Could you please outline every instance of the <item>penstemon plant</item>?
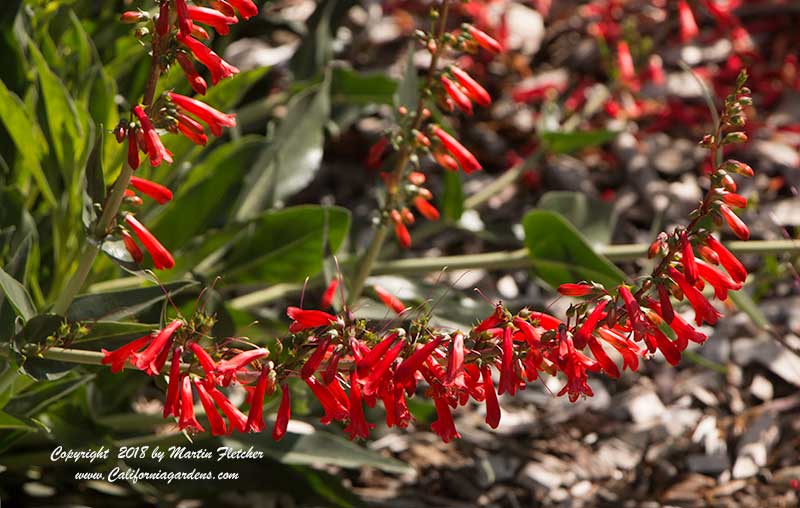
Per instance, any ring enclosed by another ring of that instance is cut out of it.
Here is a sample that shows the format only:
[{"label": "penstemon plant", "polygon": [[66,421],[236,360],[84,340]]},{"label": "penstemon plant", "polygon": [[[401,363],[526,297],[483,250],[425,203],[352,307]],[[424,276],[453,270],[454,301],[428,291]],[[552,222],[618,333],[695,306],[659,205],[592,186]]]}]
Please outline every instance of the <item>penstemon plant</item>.
[{"label": "penstemon plant", "polygon": [[[502,53],[501,43],[469,23],[451,31],[447,23],[452,1],[442,0],[431,9],[431,32],[418,31],[417,38],[431,55],[414,107],[398,106],[396,124],[369,152],[375,166],[388,157],[390,168],[383,173],[384,193],[373,236],[350,278],[335,277],[323,292],[320,310],[289,306],[286,313],[291,322],[287,335],[264,348],[245,338],[213,337],[216,316],[199,305],[189,316],[177,311],[163,326],[116,349],[95,353],[70,350],[70,341],[80,323],[68,323],[45,344],[22,346],[22,356],[103,364],[116,373],[128,367],[167,381],[162,415],[187,434],[209,431],[214,435],[266,431],[264,401],[280,392],[280,401],[271,435],[277,441],[285,435],[291,414],[290,378],[301,378],[325,410],[320,423],[342,422],[350,439],[367,438],[375,425],[367,420],[364,409],[382,401],[388,426],[406,427],[413,421],[407,402],[424,382],[424,395],[434,401],[437,417],[430,428],[446,442],[459,437],[451,410],[472,400],[486,404],[486,424],[496,429],[501,419],[498,395],[513,395],[544,374],[566,379],[560,393],[573,402],[592,395],[589,372],[618,379],[621,370],[606,350],[615,349],[622,358],[622,369],[639,370],[641,360],[659,352],[674,366],[690,342],[702,344],[709,338],[696,327],[717,322],[721,315],[701,290],[710,285],[715,300],[726,301],[729,291],[741,290],[748,271],[713,234],[724,224],[745,241],[750,231],[732,209],[746,207],[746,199],[737,193],[734,176],[753,177],[753,170],[741,161],[720,159],[726,145],[744,142],[745,108],[752,104],[744,73],[740,74],[712,132],[701,140],[713,165],[708,192],[685,226],[659,234],[648,251],[656,264],[649,275],[611,288],[589,280],[560,285],[560,294],[578,299],[562,318],[527,308],[515,311],[498,302],[493,312],[468,330],[434,327],[428,315],[413,317],[402,301],[380,286],[373,289],[388,308],[409,321],[392,329],[380,329],[352,312],[391,230],[403,248],[411,245],[412,208],[428,220],[439,219],[421,160],[428,156],[446,170],[469,173],[483,169],[474,155],[444,126],[446,113],[472,115],[474,105],[487,106],[493,101],[485,88],[454,61],[460,52]],[[200,41],[210,38],[205,26],[224,36],[239,18],[251,18],[259,12],[250,0],[220,0],[192,6],[184,0],[161,0],[154,12],[134,11],[122,13],[122,22],[136,24],[136,34],[148,49],[151,63],[144,95],[113,131],[118,142],[127,144],[126,160],[107,197],[96,208],[76,270],[50,310],[64,316],[80,291],[104,242],[121,241],[136,267],[144,261],[143,245],[157,270],[171,270],[176,259],[134,214],[143,195],[166,207],[174,194],[159,183],[135,176],[145,157],[153,168],[173,161],[162,133],[180,133],[198,146],[208,143],[207,129],[214,137],[236,124],[236,116],[215,110],[201,100],[209,85],[198,73],[196,63],[208,69],[213,85],[239,72]],[[158,94],[160,76],[178,64],[197,96],[189,97],[168,90]],[[226,391],[236,384],[246,389],[246,411],[231,402]],[[673,301],[686,301],[694,312],[694,324],[673,310]],[[340,313],[329,310],[338,293],[348,294]],[[195,413],[195,400],[202,406],[207,424],[203,425]]]}]

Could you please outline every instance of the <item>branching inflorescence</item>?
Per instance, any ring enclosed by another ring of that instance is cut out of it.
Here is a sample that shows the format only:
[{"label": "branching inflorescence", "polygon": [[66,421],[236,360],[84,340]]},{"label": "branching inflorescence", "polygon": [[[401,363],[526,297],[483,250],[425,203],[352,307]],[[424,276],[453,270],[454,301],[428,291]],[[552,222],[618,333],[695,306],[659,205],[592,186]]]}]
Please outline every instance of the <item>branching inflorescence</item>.
[{"label": "branching inflorescence", "polygon": [[[200,310],[189,318],[175,318],[163,328],[112,351],[103,350],[103,362],[116,372],[128,365],[151,376],[168,376],[163,416],[175,418],[181,431],[204,432],[195,414],[195,392],[213,434],[264,431],[264,399],[281,389],[281,400],[272,434],[278,440],[285,434],[290,417],[289,378],[303,379],[325,410],[321,423],[342,422],[350,438],[366,438],[374,425],[366,421],[364,408],[383,403],[387,426],[407,427],[413,420],[406,403],[422,384],[435,405],[438,419],[430,426],[445,442],[458,437],[451,410],[472,400],[486,404],[486,423],[496,429],[501,419],[498,395],[513,395],[544,373],[566,379],[561,394],[573,401],[593,394],[588,382],[589,371],[616,379],[621,373],[608,348],[618,351],[624,369],[639,370],[640,360],[660,351],[670,364],[676,365],[689,342],[704,343],[708,336],[697,329],[704,323],[715,324],[721,315],[701,290],[708,284],[716,300],[726,300],[729,291],[740,290],[748,272],[711,232],[725,223],[742,240],[749,236],[748,230],[731,209],[747,204],[737,192],[733,175],[752,176],[752,168],[738,161],[717,162],[723,146],[744,141],[744,108],[751,104],[743,73],[725,104],[715,132],[702,139],[714,166],[707,194],[686,226],[659,235],[649,251],[656,264],[649,276],[611,289],[588,280],[560,286],[559,293],[580,300],[568,308],[566,320],[525,308],[515,312],[499,303],[490,315],[465,332],[432,326],[426,316],[409,320],[406,326],[378,331],[369,322],[356,318],[347,306],[338,314],[327,311],[341,283],[337,277],[323,294],[321,310],[288,307],[289,335],[267,348],[254,346],[244,339],[213,340],[209,334],[215,320]],[[429,219],[437,218],[416,159],[422,153],[430,153],[445,169],[471,171],[481,169],[475,157],[441,126],[432,124],[426,100],[436,93],[445,108],[451,104],[469,115],[473,102],[486,106],[491,100],[485,89],[460,68],[450,65],[440,70],[437,64],[447,49],[464,49],[476,44],[495,53],[501,48],[490,36],[467,25],[455,33],[445,32],[448,0],[435,13],[434,33],[420,35],[433,58],[416,112],[401,109],[398,128],[380,147],[394,146],[400,160],[386,176],[387,196],[382,227],[393,225],[401,244],[408,244],[409,205]],[[222,35],[235,20],[233,7],[245,18],[257,13],[249,0],[210,2],[214,8],[187,6],[183,0],[163,1],[153,22],[145,13],[125,13],[123,20],[154,23],[152,49],[155,70],[177,60],[198,94],[207,88],[189,61],[190,54],[210,69],[214,83],[236,71],[198,41],[205,33],[195,22],[211,26]],[[133,118],[118,127],[119,139],[130,142],[129,167],[139,166],[139,149],[145,152],[154,166],[171,159],[156,129],[181,132],[198,144],[206,141],[202,120],[215,135],[234,123],[233,117],[214,110],[194,99],[168,92],[133,109]],[[151,254],[157,268],[170,268],[173,259],[131,214],[122,218]],[[157,184],[134,177],[124,184],[164,204],[172,194]],[[247,390],[246,414],[231,403],[224,391],[237,384]],[[384,289],[375,290],[389,309],[404,317],[410,317],[403,303]],[[673,301],[685,300],[694,311],[694,324],[673,310]],[[141,261],[142,253],[126,231],[117,226],[134,260]],[[128,203],[135,203],[137,196],[127,192]]]}]

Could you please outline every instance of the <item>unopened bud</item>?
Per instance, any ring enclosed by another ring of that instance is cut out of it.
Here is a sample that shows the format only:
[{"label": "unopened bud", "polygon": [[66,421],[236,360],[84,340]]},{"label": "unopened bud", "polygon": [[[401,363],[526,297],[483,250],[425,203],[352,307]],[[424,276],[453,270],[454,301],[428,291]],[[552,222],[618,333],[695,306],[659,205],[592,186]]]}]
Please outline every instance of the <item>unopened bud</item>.
[{"label": "unopened bud", "polygon": [[134,24],[140,22],[149,20],[149,15],[147,12],[139,11],[126,11],[121,15],[120,20],[122,23],[129,24]]},{"label": "unopened bud", "polygon": [[722,144],[734,144],[743,143],[747,141],[747,135],[743,132],[733,132],[726,134],[722,141]]},{"label": "unopened bud", "polygon": [[724,189],[729,192],[736,192],[737,186],[735,182],[731,176],[726,174],[721,178],[721,183]]},{"label": "unopened bud", "polygon": [[709,147],[714,144],[716,138],[712,135],[705,135],[702,139],[700,143],[701,146],[705,147]]},{"label": "unopened bud", "polygon": [[735,160],[729,160],[722,164],[722,169],[732,173],[738,174],[743,176],[750,177],[754,176],[754,172],[752,168],[748,165],[742,162]]}]

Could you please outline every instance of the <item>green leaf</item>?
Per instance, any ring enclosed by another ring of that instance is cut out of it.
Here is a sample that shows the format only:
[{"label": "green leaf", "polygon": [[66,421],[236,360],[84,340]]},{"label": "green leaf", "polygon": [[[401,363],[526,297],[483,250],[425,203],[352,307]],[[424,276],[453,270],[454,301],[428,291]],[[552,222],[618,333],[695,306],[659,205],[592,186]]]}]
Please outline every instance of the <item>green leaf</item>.
[{"label": "green leaf", "polygon": [[290,68],[296,80],[307,80],[316,76],[320,69],[325,69],[330,61],[333,53],[332,47],[333,35],[346,13],[357,3],[353,0],[323,0],[318,5],[315,11],[307,21],[307,32],[303,38],[300,46],[290,62]]},{"label": "green leaf", "polygon": [[0,411],[0,430],[7,430],[11,429],[20,430],[32,431],[36,430],[35,428],[30,426],[21,420],[3,411]]},{"label": "green leaf", "polygon": [[237,220],[245,220],[256,216],[260,211],[269,208],[307,186],[314,177],[322,161],[324,137],[323,127],[329,118],[330,106],[330,81],[326,78],[317,90],[311,89],[298,95],[291,103],[287,114],[278,127],[270,144],[262,153],[245,180],[245,191],[241,197],[236,216]]},{"label": "green leaf", "polygon": [[537,208],[556,212],[562,215],[594,245],[606,245],[610,243],[617,218],[613,205],[582,193],[566,191],[552,191],[544,194],[540,199]]},{"label": "green leaf", "polygon": [[583,149],[604,144],[613,140],[617,136],[617,132],[605,130],[592,130],[590,131],[564,132],[559,132],[551,131],[542,133],[541,138],[549,152],[559,154],[571,153]]},{"label": "green leaf", "polygon": [[535,273],[553,288],[565,283],[583,281],[594,281],[609,287],[613,287],[626,280],[625,274],[607,259],[594,252],[585,238],[562,216],[554,212],[542,210],[533,210],[524,217],[525,244],[528,249]]},{"label": "green leaf", "polygon": [[364,105],[375,104],[393,104],[393,99],[398,87],[398,83],[383,73],[359,73],[351,69],[337,68],[332,71],[331,99],[336,102]]},{"label": "green leaf", "polygon": [[67,313],[67,318],[71,321],[116,320],[136,314],[165,299],[167,295],[173,296],[186,288],[197,285],[196,282],[183,280],[160,286],[91,294],[78,296],[71,305]]},{"label": "green leaf", "polygon": [[283,210],[268,212],[250,223],[234,241],[217,273],[224,273],[228,279],[245,278],[271,282],[298,282],[321,271],[323,267],[323,259],[328,252],[336,253],[342,244],[350,227],[350,215],[348,210],[336,207],[298,206]]},{"label": "green leaf", "polygon": [[446,218],[452,221],[458,221],[462,216],[464,209],[464,192],[460,172],[444,171],[444,191],[440,203],[440,207],[443,214]]},{"label": "green leaf", "polygon": [[104,130],[101,125],[87,164],[86,173],[86,192],[90,199],[91,203],[104,203],[106,192],[106,187],[104,178],[103,159],[104,137]]},{"label": "green leaf", "polygon": [[268,456],[286,464],[301,465],[326,464],[353,469],[369,466],[389,473],[400,474],[409,473],[412,469],[407,465],[395,459],[387,457],[351,442],[337,435],[326,432],[315,432],[310,434],[287,433],[281,441],[276,442],[271,439],[267,433],[239,435],[234,439],[225,439],[225,443],[234,446],[238,444],[245,449],[252,445],[262,451]]},{"label": "green leaf", "polygon": [[24,286],[18,281],[12,277],[0,267],[0,290],[2,290],[17,315],[21,317],[24,321],[31,319],[36,313],[36,309],[32,301],[30,296]]},{"label": "green leaf", "polygon": [[396,106],[404,106],[410,111],[416,110],[418,104],[419,94],[419,77],[414,62],[414,56],[415,44],[411,44],[408,49],[405,61],[405,69],[403,77],[398,86],[395,102]]},{"label": "green leaf", "polygon": [[45,199],[52,205],[56,205],[56,199],[46,175],[41,166],[41,160],[45,153],[47,146],[44,135],[38,125],[29,116],[21,99],[14,94],[0,80],[0,118],[19,152],[23,168],[32,176]]},{"label": "green leaf", "polygon": [[88,375],[80,376],[74,375],[67,378],[63,378],[52,381],[45,381],[32,385],[31,388],[12,398],[8,403],[4,409],[8,413],[18,417],[32,417],[53,403],[67,396],[94,378],[94,375]]},{"label": "green leaf", "polygon": [[95,342],[104,341],[121,337],[147,334],[159,328],[158,324],[137,323],[131,322],[101,321],[97,321],[85,324],[88,329],[88,333],[72,342],[73,345],[78,344],[84,344],[90,342]]}]

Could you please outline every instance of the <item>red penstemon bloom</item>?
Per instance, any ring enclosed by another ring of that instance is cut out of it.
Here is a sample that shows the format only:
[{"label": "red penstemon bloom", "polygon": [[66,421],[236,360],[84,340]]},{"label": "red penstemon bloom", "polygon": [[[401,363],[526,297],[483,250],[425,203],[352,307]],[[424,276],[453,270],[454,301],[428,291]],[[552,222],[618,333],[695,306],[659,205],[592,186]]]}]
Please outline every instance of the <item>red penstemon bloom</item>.
[{"label": "red penstemon bloom", "polygon": [[212,83],[216,84],[223,79],[227,78],[239,73],[240,70],[226,62],[213,51],[192,37],[191,35],[179,34],[178,41],[188,48],[198,61],[200,61],[210,71],[212,78]]},{"label": "red penstemon bloom", "polygon": [[578,349],[583,348],[590,340],[598,324],[606,315],[604,311],[609,301],[604,299],[598,303],[581,326],[575,333],[573,336],[573,342]]},{"label": "red penstemon bloom", "polygon": [[[230,32],[229,25],[238,23],[238,19],[232,16],[228,16],[215,9],[195,6],[188,6],[188,16],[193,21],[213,27],[216,32],[221,35],[226,35]],[[192,32],[190,30],[187,34]]]},{"label": "red penstemon bloom", "polygon": [[145,147],[150,160],[151,166],[156,167],[160,165],[163,160],[172,164],[172,154],[164,147],[158,134],[144,110],[139,104],[133,108],[133,112],[141,124],[141,129],[136,131],[142,133],[144,144],[139,144],[139,148]]},{"label": "red penstemon bloom", "polygon": [[203,126],[189,116],[179,112],[177,115],[177,129],[192,142],[197,145],[204,146],[208,143],[208,138],[205,134],[205,130]]},{"label": "red penstemon bloom", "polygon": [[215,109],[200,101],[169,91],[168,95],[171,101],[182,110],[196,117],[208,125],[212,133],[216,136],[221,136],[223,127],[232,127],[236,125],[235,114],[225,114]]},{"label": "red penstemon bloom", "polygon": [[394,227],[395,234],[401,246],[407,249],[411,247],[411,239],[410,234],[406,226],[400,213],[395,210],[390,214]]},{"label": "red penstemon bloom", "polygon": [[133,187],[162,205],[170,201],[173,197],[173,193],[167,188],[157,183],[141,178],[133,176],[130,181],[131,186]]},{"label": "red penstemon bloom", "polygon": [[194,380],[194,385],[210,425],[211,429],[212,435],[217,436],[228,434],[227,429],[224,421],[207,391],[202,381],[198,380]]},{"label": "red penstemon bloom", "polygon": [[453,419],[451,409],[446,400],[442,397],[434,397],[434,401],[438,417],[436,421],[431,424],[431,429],[438,435],[439,435],[443,442],[447,443],[454,439],[460,438],[461,436],[456,429]]},{"label": "red penstemon bloom", "polygon": [[272,389],[270,377],[270,366],[264,366],[261,373],[258,378],[251,402],[251,406],[248,415],[246,426],[251,432],[262,432],[265,428],[265,424],[263,418],[263,403],[266,393]]},{"label": "red penstemon bloom", "polygon": [[268,356],[269,351],[262,348],[256,348],[240,353],[229,359],[220,361],[216,365],[216,373],[223,378],[223,385],[229,384],[236,372],[243,368],[247,365],[254,361]]},{"label": "red penstemon bloom", "polygon": [[354,370],[351,374],[351,383],[349,403],[349,416],[350,420],[349,424],[345,427],[344,431],[349,434],[351,440],[357,437],[364,439],[368,439],[370,430],[376,426],[367,422],[364,413],[362,398],[361,388],[357,378],[357,374]]},{"label": "red penstemon bloom", "polygon": [[104,348],[100,350],[103,354],[102,365],[111,365],[111,372],[114,373],[120,372],[124,367],[125,363],[135,354],[136,354],[153,340],[151,335],[147,335],[128,343],[113,351],[109,351]]},{"label": "red penstemon bloom", "polygon": [[698,261],[697,265],[700,277],[709,283],[714,289],[716,298],[722,301],[727,299],[729,290],[737,291],[742,288],[742,284],[735,281],[726,274],[702,261]]},{"label": "red penstemon bloom", "polygon": [[225,415],[228,420],[230,429],[234,429],[239,432],[247,432],[247,417],[232,404],[223,393],[218,390],[211,384],[207,384],[206,386],[210,396]]},{"label": "red penstemon bloom", "polygon": [[139,149],[136,136],[136,132],[134,128],[129,128],[127,132],[128,147],[127,160],[130,167],[135,170],[140,166],[140,162]]},{"label": "red penstemon bloom", "polygon": [[179,426],[180,430],[186,430],[198,432],[204,432],[203,428],[197,420],[194,411],[194,404],[192,390],[192,384],[189,376],[183,376],[181,383],[181,387],[180,400],[181,408],[179,420]]},{"label": "red penstemon bloom", "polygon": [[709,324],[715,324],[721,315],[702,294],[699,290],[687,281],[683,274],[679,272],[671,266],[668,270],[669,276],[676,282],[688,300],[695,312],[695,320],[698,326],[702,324],[706,320]]},{"label": "red penstemon bloom", "polygon": [[160,36],[164,36],[168,33],[170,28],[169,19],[169,6],[170,2],[166,1],[160,3],[159,14],[156,23],[156,31]]},{"label": "red penstemon bloom", "polygon": [[694,254],[691,243],[685,230],[680,236],[682,259],[685,275],[688,281],[693,284],[697,281],[697,268]]},{"label": "red penstemon bloom", "polygon": [[212,384],[216,382],[216,364],[208,352],[196,342],[192,342],[189,346],[189,349],[193,352],[205,374],[207,380]]},{"label": "red penstemon bloom", "polygon": [[440,80],[445,91],[454,102],[459,109],[470,116],[474,113],[470,99],[461,87],[453,82],[445,76],[441,76]]},{"label": "red penstemon bloom", "polygon": [[464,367],[464,337],[462,333],[456,333],[453,338],[450,351],[448,357],[448,364],[446,374],[445,384],[450,385],[454,384],[458,376],[461,374]]},{"label": "red penstemon bloom", "polygon": [[750,233],[748,228],[740,218],[725,204],[721,204],[719,208],[723,217],[734,234],[742,240],[746,240],[749,239]]},{"label": "red penstemon bloom", "polygon": [[415,381],[415,373],[419,370],[423,363],[441,343],[444,339],[444,336],[439,336],[430,341],[430,342],[419,348],[401,363],[396,370],[394,380],[397,385],[407,387],[412,385]]},{"label": "red penstemon bloom", "polygon": [[484,87],[481,85],[465,71],[458,67],[451,67],[450,69],[456,79],[469,97],[471,99],[481,106],[486,107],[490,105],[492,101],[491,97]]},{"label": "red penstemon bloom", "polygon": [[479,29],[471,25],[467,27],[467,32],[471,35],[478,45],[491,52],[496,53],[502,52],[502,47],[498,41]]},{"label": "red penstemon bloom", "polygon": [[306,361],[301,370],[301,378],[306,379],[314,375],[327,354],[331,341],[330,336],[326,336],[317,340],[314,351],[307,361]]},{"label": "red penstemon bloom", "polygon": [[337,321],[337,317],[325,312],[317,310],[306,310],[293,306],[287,307],[287,316],[294,321],[289,328],[289,332],[296,333],[308,329],[327,326]]},{"label": "red penstemon bloom", "polygon": [[684,42],[694,39],[698,35],[699,31],[694,15],[686,0],[678,0],[678,10],[680,26],[681,40]]},{"label": "red penstemon bloom", "polygon": [[181,35],[188,35],[192,33],[193,29],[193,25],[189,15],[188,8],[185,0],[174,0],[178,24]]},{"label": "red penstemon bloom", "polygon": [[453,137],[445,131],[436,125],[433,129],[434,135],[439,139],[445,148],[459,163],[464,171],[468,174],[482,169],[482,167],[473,154],[470,152]]},{"label": "red penstemon bloom", "polygon": [[258,7],[254,4],[252,0],[226,0],[227,3],[234,7],[238,11],[239,15],[245,19],[249,19],[258,14]]},{"label": "red penstemon bloom", "polygon": [[497,428],[501,418],[501,413],[496,392],[492,378],[490,366],[484,366],[481,370],[482,383],[484,391],[486,407],[486,423],[492,428]]},{"label": "red penstemon bloom", "polygon": [[284,383],[281,386],[282,396],[280,405],[278,410],[276,422],[273,431],[272,436],[275,441],[278,441],[283,438],[286,432],[291,413],[291,407],[290,394],[288,385]]},{"label": "red penstemon bloom", "polygon": [[208,86],[204,78],[200,76],[189,57],[183,52],[178,52],[176,55],[176,59],[182,69],[187,80],[194,91],[201,95],[205,95],[207,92]]},{"label": "red penstemon bloom", "polygon": [[384,288],[378,285],[374,285],[373,287],[376,293],[381,300],[386,306],[399,315],[405,311],[406,307],[400,299]]},{"label": "red penstemon bloom", "polygon": [[567,283],[561,284],[558,288],[558,292],[564,296],[579,297],[585,296],[589,295],[593,293],[595,289],[593,285],[589,284],[579,283]]},{"label": "red penstemon bloom", "polygon": [[[399,355],[402,350],[405,346],[405,341],[401,340],[385,353],[374,366],[371,371],[365,371],[365,377],[361,377],[363,388],[363,393],[367,396],[371,396],[378,393],[382,382],[389,372],[392,365]],[[399,386],[397,382],[395,377],[395,384]]]},{"label": "red penstemon bloom", "polygon": [[711,250],[718,256],[719,262],[736,282],[745,282],[747,275],[747,271],[738,259],[723,245],[715,238],[709,235],[706,240],[706,243]]},{"label": "red penstemon bloom", "polygon": [[330,282],[323,294],[321,301],[320,307],[324,309],[330,308],[332,305],[335,297],[336,291],[339,285],[340,280],[338,277],[334,277]]},{"label": "red penstemon bloom", "polygon": [[126,214],[124,220],[144,246],[150,254],[152,258],[156,269],[171,269],[174,265],[174,259],[168,250],[131,214]]},{"label": "red penstemon bloom", "polygon": [[451,156],[438,150],[433,150],[432,154],[437,163],[445,169],[449,171],[458,171],[459,165],[457,160]]},{"label": "red penstemon bloom", "polygon": [[123,229],[120,233],[125,247],[128,252],[133,260],[137,264],[141,264],[143,260],[143,254],[141,250],[138,245],[128,232]]},{"label": "red penstemon bloom", "polygon": [[155,375],[159,373],[156,361],[159,355],[165,350],[169,350],[170,345],[174,334],[184,323],[180,320],[176,319],[171,322],[163,329],[159,331],[144,351],[132,354],[132,363],[139,369],[144,371],[149,375]]},{"label": "red penstemon bloom", "polygon": [[349,410],[342,402],[333,395],[328,387],[319,382],[315,377],[311,377],[304,380],[319,402],[325,413],[320,420],[322,424],[326,425],[334,421],[343,421],[348,418]]},{"label": "red penstemon bloom", "polygon": [[515,364],[513,342],[513,332],[511,328],[507,326],[502,331],[502,357],[500,365],[500,378],[498,388],[498,394],[508,393],[513,396],[516,392],[519,385],[519,380],[514,368]]},{"label": "red penstemon bloom", "polygon": [[180,416],[179,391],[182,381],[180,370],[181,366],[181,358],[183,351],[182,347],[178,346],[173,349],[169,375],[168,387],[162,415],[165,418],[169,416]]},{"label": "red penstemon bloom", "polygon": [[414,205],[420,213],[427,219],[431,221],[436,221],[440,218],[440,214],[436,207],[427,200],[421,196],[417,196],[419,197],[414,198]]}]

